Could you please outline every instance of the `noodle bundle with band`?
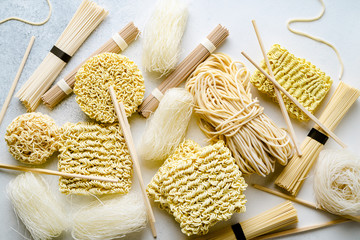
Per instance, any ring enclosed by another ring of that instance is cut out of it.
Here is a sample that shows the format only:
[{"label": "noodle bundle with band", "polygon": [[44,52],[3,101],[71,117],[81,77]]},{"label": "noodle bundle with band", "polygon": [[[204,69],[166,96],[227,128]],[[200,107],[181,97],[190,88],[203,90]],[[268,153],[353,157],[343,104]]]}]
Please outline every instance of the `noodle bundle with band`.
[{"label": "noodle bundle with band", "polygon": [[108,12],[96,4],[88,0],[83,0],[76,12],[64,31],[50,51],[35,71],[17,93],[16,95],[26,107],[28,111],[34,111],[40,103],[41,97],[49,88],[63,68],[71,58],[86,39],[101,22],[106,16]]},{"label": "noodle bundle with band", "polygon": [[175,66],[178,60],[180,52],[180,44],[186,25],[188,14],[186,3],[182,0],[159,0],[157,3],[156,8],[146,26],[144,31],[143,58],[143,63],[146,70],[152,72],[158,72],[165,75],[171,71]]},{"label": "noodle bundle with band", "polygon": [[152,91],[152,92],[143,102],[139,107],[139,112],[142,116],[146,118],[150,116],[150,114],[156,110],[163,95],[168,89],[179,86],[195,69],[201,62],[205,61],[208,56],[218,47],[222,44],[229,35],[229,31],[225,27],[218,25],[196,48],[192,51],[160,85]]},{"label": "noodle bundle with band", "polygon": [[[275,43],[267,54],[271,68],[274,74],[274,77],[285,90],[289,93],[303,106],[311,113],[313,114],[327,94],[330,89],[333,82],[331,78],[314,65],[304,59],[296,57],[287,50],[279,45]],[[252,84],[262,92],[267,94],[275,101],[277,101],[274,89],[274,86],[259,70],[255,70],[251,78]],[[292,118],[295,118],[301,121],[305,121],[310,118],[296,106],[288,97],[281,93],[283,99],[287,110]],[[261,67],[269,72],[264,61],[262,61]]]},{"label": "noodle bundle with band", "polygon": [[[108,52],[118,53],[125,50],[129,44],[133,42],[139,33],[139,29],[131,22],[124,27],[120,32],[114,34],[110,40],[109,40],[97,50],[91,54],[89,58],[93,56],[97,55],[101,53]],[[65,78],[60,80],[50,89],[42,96],[42,100],[46,106],[52,109],[58,104],[67,96],[71,93],[75,83],[75,76],[79,68],[87,61],[84,61],[68,74]]]},{"label": "noodle bundle with band", "polygon": [[[286,131],[277,127],[269,117],[263,113],[263,109],[257,100],[252,98],[250,91],[249,72],[247,68],[241,63],[234,62],[230,57],[224,54],[212,54],[204,63],[200,64],[187,81],[186,88],[194,97],[195,105],[195,112],[200,116],[199,125],[202,130],[209,138],[209,142],[224,140],[231,151],[241,170],[245,174],[257,173],[263,177],[274,171],[275,159],[282,165],[287,165],[288,159],[292,157],[294,150]],[[239,67],[235,66],[239,63]]]},{"label": "noodle bundle with band", "polygon": [[353,154],[346,150],[340,149],[342,150],[323,150],[320,154],[314,175],[314,191],[318,206],[332,213],[340,215],[360,215],[360,157]]},{"label": "noodle bundle with band", "polygon": [[140,144],[139,153],[142,159],[146,161],[164,161],[184,139],[185,135],[193,110],[193,96],[183,88],[172,88],[167,91],[160,103],[158,108],[149,120],[148,124],[143,135],[142,140]]},{"label": "noodle bundle with band", "polygon": [[244,221],[219,230],[199,238],[196,238],[196,240],[241,240],[252,239],[265,234],[287,226],[298,222],[297,212],[290,201],[286,201],[256,216]]},{"label": "noodle bundle with band", "polygon": [[[328,138],[328,136],[322,132],[318,126],[314,126],[300,147],[303,153],[302,157],[294,156],[280,174],[275,181],[275,184],[287,190],[291,195],[296,196],[307,177],[312,167],[315,162]],[[360,95],[360,90],[350,86],[341,81],[337,87],[333,95],[319,119],[321,123],[332,131],[334,131],[337,126],[350,108]]]}]

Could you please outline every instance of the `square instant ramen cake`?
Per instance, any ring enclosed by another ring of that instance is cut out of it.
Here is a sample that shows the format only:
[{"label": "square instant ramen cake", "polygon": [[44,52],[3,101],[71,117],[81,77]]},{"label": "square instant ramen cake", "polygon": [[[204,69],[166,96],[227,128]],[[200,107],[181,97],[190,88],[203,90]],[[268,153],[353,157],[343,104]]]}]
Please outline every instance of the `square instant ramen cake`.
[{"label": "square instant ramen cake", "polygon": [[173,154],[167,159],[153,178],[147,188],[148,195],[157,203],[161,209],[164,209],[174,216],[176,221],[180,223],[181,231],[189,236],[195,234],[204,235],[210,230],[208,229],[219,221],[230,219],[234,212],[242,213],[246,210],[245,206],[246,200],[243,193],[247,186],[240,170],[231,154],[230,150],[224,146],[224,142],[220,141],[215,144],[202,148],[195,142],[191,140],[187,140],[180,144]]},{"label": "square instant ramen cake", "polygon": [[122,133],[117,124],[107,125],[92,123],[85,123],[81,122],[76,124],[68,123],[63,126],[60,131],[60,144],[58,170],[62,172],[89,175],[100,176],[109,178],[118,179],[119,183],[114,183],[101,181],[73,178],[60,177],[59,182],[60,192],[67,194],[98,194],[96,195],[116,193],[124,194],[128,193],[131,187],[133,170],[132,169],[132,161]]},{"label": "square instant ramen cake", "polygon": [[[330,89],[333,82],[331,78],[313,64],[301,58],[296,57],[287,50],[279,45],[275,43],[267,54],[271,68],[278,83],[302,105],[311,113],[313,113],[321,103]],[[277,100],[273,84],[258,70],[255,71],[251,77],[251,83],[260,91],[267,94],[269,96],[277,103]],[[281,92],[287,110],[290,116],[301,121],[306,121],[310,118],[288,98]],[[261,61],[261,67],[269,73],[264,61]]]}]

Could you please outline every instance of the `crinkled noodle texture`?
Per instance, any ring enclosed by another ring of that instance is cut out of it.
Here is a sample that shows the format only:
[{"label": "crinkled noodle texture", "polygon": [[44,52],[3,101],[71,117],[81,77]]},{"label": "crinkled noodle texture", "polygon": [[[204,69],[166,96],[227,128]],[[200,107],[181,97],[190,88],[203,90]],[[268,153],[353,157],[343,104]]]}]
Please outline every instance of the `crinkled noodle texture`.
[{"label": "crinkled noodle texture", "polygon": [[342,149],[340,150],[323,150],[320,154],[314,176],[314,191],[317,202],[318,205],[332,213],[343,215],[360,215],[360,157],[354,155],[346,150]]},{"label": "crinkled noodle texture", "polygon": [[58,166],[59,171],[67,173],[73,173],[87,175],[100,176],[120,180],[116,183],[76,178],[59,177],[60,192],[67,194],[85,194],[83,195],[95,194],[99,195],[104,194],[119,193],[124,194],[128,193],[131,187],[132,172],[132,162],[122,132],[120,132],[118,125],[102,125],[94,123],[83,123],[81,122],[76,124],[70,123],[65,124],[61,129],[60,143],[61,143]]},{"label": "crinkled noodle texture", "polygon": [[10,182],[7,188],[8,195],[14,207],[16,213],[22,221],[31,234],[32,238],[36,240],[40,240],[51,239],[60,235],[68,226],[68,222],[63,209],[59,202],[55,197],[46,181],[39,175],[28,173],[21,174]]},{"label": "crinkled noodle texture", "polygon": [[257,99],[253,99],[250,92],[249,71],[242,63],[233,61],[230,57],[224,54],[212,54],[208,59],[197,67],[188,80],[186,84],[186,88],[194,97],[195,105],[195,111],[199,117],[199,125],[203,132],[210,138],[209,142],[215,142],[219,140],[224,140],[226,144],[230,149],[239,166],[241,171],[245,174],[257,173],[263,177],[274,171],[275,159],[281,164],[286,165],[294,150],[286,131],[277,127],[273,121],[265,114]]},{"label": "crinkled noodle texture", "polygon": [[9,152],[13,155],[14,158],[23,163],[30,164],[43,164],[58,148],[58,128],[54,120],[47,115],[37,112],[27,113],[19,116],[13,120],[6,130],[5,139],[8,145]]},{"label": "crinkled noodle texture", "polygon": [[153,178],[147,188],[147,193],[155,202],[159,204],[160,208],[164,209],[174,216],[176,221],[180,223],[181,231],[189,236],[195,234],[202,235],[206,234],[211,226],[215,225],[218,221],[227,220],[236,212],[240,213],[246,210],[245,205],[246,201],[244,193],[247,185],[228,148],[224,146],[224,142],[220,141],[213,145],[202,148],[195,142],[191,140],[187,140],[180,144],[173,154],[163,164]]},{"label": "crinkled noodle texture", "polygon": [[[287,50],[279,45],[275,43],[267,54],[270,64],[274,74],[275,78],[284,89],[290,94],[303,106],[310,112],[314,113],[317,108],[330,90],[333,80],[314,65],[304,59],[296,57]],[[255,70],[251,78],[252,84],[261,92],[265,93],[277,102],[277,98],[274,90],[274,86],[259,70]],[[306,121],[310,118],[286,96],[282,92],[281,94],[290,116],[301,121]],[[268,72],[267,66],[263,60],[260,66]]]},{"label": "crinkled noodle texture", "polygon": [[108,90],[109,86],[113,86],[116,94],[117,100],[124,104],[126,115],[129,116],[136,111],[138,107],[142,102],[144,96],[145,88],[143,76],[135,63],[123,55],[112,53],[102,53],[89,59],[78,71],[75,77],[74,93],[77,95],[76,100],[82,110],[91,118],[104,123],[113,123],[117,120],[113,104]]}]

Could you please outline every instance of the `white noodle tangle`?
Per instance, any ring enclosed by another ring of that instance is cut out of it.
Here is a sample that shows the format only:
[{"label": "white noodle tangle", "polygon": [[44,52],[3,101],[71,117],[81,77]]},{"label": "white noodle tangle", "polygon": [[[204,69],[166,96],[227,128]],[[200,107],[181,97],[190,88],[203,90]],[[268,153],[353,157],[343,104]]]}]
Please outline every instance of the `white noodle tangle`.
[{"label": "white noodle tangle", "polygon": [[159,0],[157,4],[156,8],[146,26],[144,33],[143,56],[143,64],[146,70],[152,72],[158,72],[165,75],[171,71],[175,66],[178,60],[180,51],[180,44],[186,25],[188,13],[186,4],[180,0]]},{"label": "white noodle tangle", "polygon": [[8,195],[14,207],[15,211],[19,218],[20,218],[35,240],[50,239],[59,236],[67,226],[67,222],[66,217],[62,208],[51,192],[49,186],[41,176],[30,173],[25,173],[18,176],[10,182],[7,188]]},{"label": "white noodle tangle", "polygon": [[274,170],[275,159],[281,164],[286,165],[294,150],[289,138],[285,131],[277,127],[269,117],[263,113],[263,109],[259,104],[257,99],[253,99],[250,92],[249,73],[248,69],[241,62],[233,62],[231,58],[224,54],[212,54],[206,61],[197,67],[190,77],[186,85],[187,90],[193,95],[196,106],[195,111],[200,117],[199,125],[203,132],[209,137],[211,142],[215,142],[219,139],[225,141],[227,146],[229,147],[241,170],[245,174],[249,174],[256,173],[264,177]]},{"label": "white noodle tangle", "polygon": [[319,206],[334,214],[347,215],[358,215],[360,212],[360,157],[354,155],[346,150],[323,150],[320,154],[314,176],[314,190],[317,203]]},{"label": "white noodle tangle", "polygon": [[178,88],[172,88],[167,91],[160,103],[158,108],[152,116],[149,121],[142,139],[139,150],[139,153],[142,159],[148,161],[164,161],[184,139],[185,135],[193,110],[193,98],[191,94],[184,89]]},{"label": "white noodle tangle", "polygon": [[130,192],[129,194],[121,196],[117,195],[109,196],[101,199],[101,203],[97,200],[88,206],[85,206],[76,213],[75,214],[73,219],[74,227],[73,225],[72,235],[74,239],[89,240],[98,240],[113,239],[123,237],[127,234],[132,232],[139,231],[146,227],[146,221],[147,217],[144,203],[140,194],[135,192]]}]

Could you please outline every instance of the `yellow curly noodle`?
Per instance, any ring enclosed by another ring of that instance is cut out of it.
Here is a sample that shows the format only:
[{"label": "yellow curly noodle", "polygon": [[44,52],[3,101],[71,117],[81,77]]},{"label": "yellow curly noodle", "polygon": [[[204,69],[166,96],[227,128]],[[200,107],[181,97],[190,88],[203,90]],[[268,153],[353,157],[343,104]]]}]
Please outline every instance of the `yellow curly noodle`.
[{"label": "yellow curly noodle", "polygon": [[85,123],[81,122],[76,124],[68,123],[61,128],[60,143],[58,168],[61,172],[108,177],[108,178],[119,179],[118,183],[72,178],[60,177],[59,181],[60,191],[66,194],[98,194],[96,195],[116,193],[124,194],[128,193],[131,187],[131,181],[133,173],[132,166],[132,162],[122,133],[116,124],[108,125],[104,125],[93,123]]},{"label": "yellow curly noodle", "polygon": [[117,99],[123,103],[126,111],[126,115],[129,116],[136,111],[138,107],[142,102],[144,95],[145,89],[143,76],[135,63],[123,55],[112,53],[102,53],[89,59],[78,71],[75,77],[74,93],[77,95],[76,100],[82,110],[91,118],[104,123],[112,123],[117,121],[115,112],[108,90],[109,86],[114,86]]},{"label": "yellow curly noodle", "polygon": [[227,146],[231,151],[242,172],[246,174],[256,173],[262,176],[265,176],[274,171],[276,161],[283,165],[287,164],[288,160],[292,157],[294,150],[286,131],[276,126],[274,122],[265,114],[257,99],[253,99],[250,90],[250,75],[249,71],[244,64],[232,60],[228,55],[219,53],[213,54],[204,62],[198,66],[187,81],[186,85],[186,89],[193,95],[195,104],[195,112],[199,117],[199,126],[208,138],[210,142],[215,142],[219,140],[224,140]]},{"label": "yellow curly noodle", "polygon": [[8,145],[9,152],[13,155],[14,158],[23,163],[36,165],[45,163],[48,158],[59,148],[58,139],[58,128],[54,120],[47,115],[37,112],[27,113],[19,116],[12,121],[6,130],[5,139]]},{"label": "yellow curly noodle", "polygon": [[243,193],[247,186],[240,170],[231,154],[230,150],[224,146],[224,141],[219,141],[215,144],[202,148],[195,142],[191,140],[184,140],[178,147],[173,154],[167,159],[153,178],[147,188],[148,195],[157,203],[161,209],[164,209],[174,216],[176,221],[180,223],[181,231],[189,236],[195,234],[203,235],[207,233],[210,227],[214,225],[219,221],[230,219],[233,213],[238,212],[238,213],[245,212],[246,208],[245,206],[246,200]]},{"label": "yellow curly noodle", "polygon": [[[314,65],[304,59],[296,57],[287,50],[279,45],[275,43],[267,54],[271,66],[276,79],[279,83],[283,87],[306,108],[309,112],[314,113],[317,108],[321,103],[330,89],[333,82],[331,78]],[[270,96],[273,100],[277,102],[277,100],[273,84],[258,70],[256,70],[251,77],[252,84],[260,91]],[[309,120],[308,116],[303,113],[291,100],[281,93],[286,107],[291,117],[303,121]],[[260,66],[268,72],[265,62],[263,60]]]}]

